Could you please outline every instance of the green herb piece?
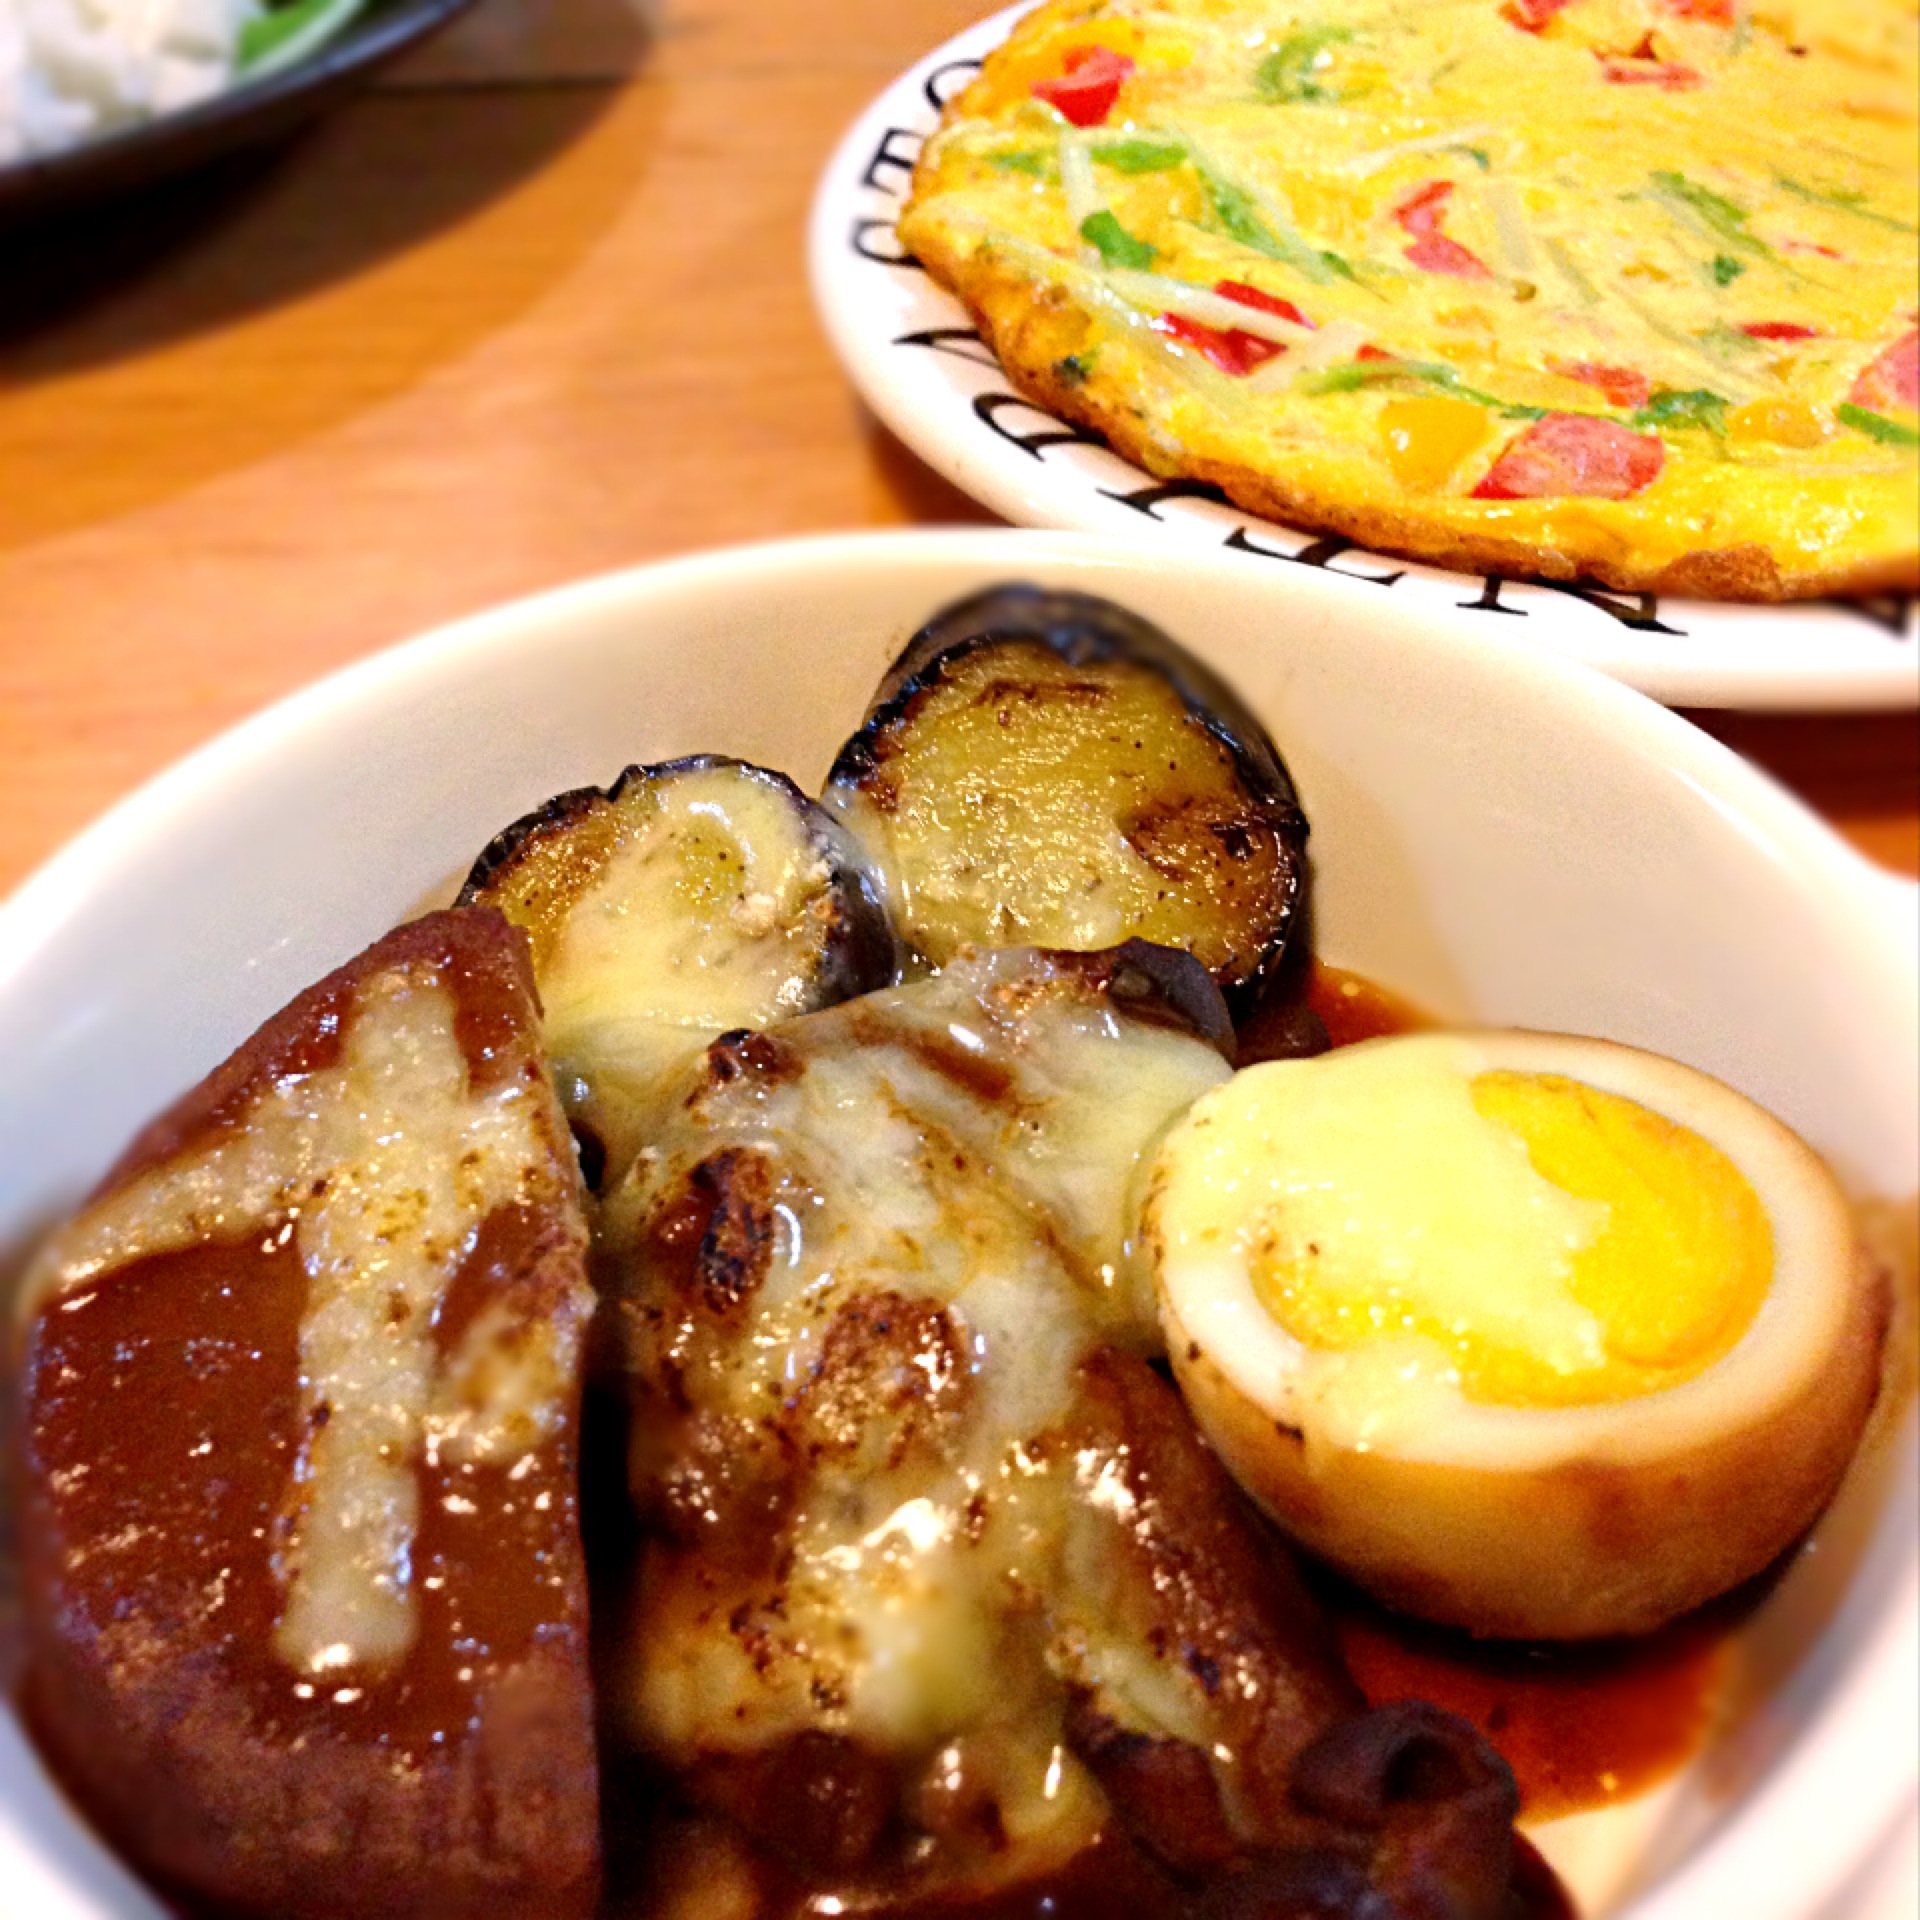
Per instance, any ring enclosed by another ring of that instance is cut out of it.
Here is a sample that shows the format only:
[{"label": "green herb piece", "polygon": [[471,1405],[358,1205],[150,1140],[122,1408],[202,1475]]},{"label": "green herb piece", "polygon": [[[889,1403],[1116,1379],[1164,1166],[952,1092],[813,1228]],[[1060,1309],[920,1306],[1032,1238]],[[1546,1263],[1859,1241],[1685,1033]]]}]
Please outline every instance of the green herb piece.
[{"label": "green herb piece", "polygon": [[1633,416],[1632,425],[1643,429],[1672,430],[1700,429],[1722,436],[1726,433],[1726,398],[1706,389],[1680,390],[1656,389],[1647,404]]},{"label": "green herb piece", "polygon": [[1332,47],[1352,41],[1352,29],[1334,23],[1297,30],[1261,61],[1255,72],[1254,84],[1262,99],[1270,104],[1304,104],[1335,99],[1336,91],[1326,86],[1320,76]]},{"label": "green herb piece", "polygon": [[365,5],[365,0],[291,0],[246,22],[241,28],[236,49],[236,70],[245,75],[258,76],[280,70],[308,57],[348,25]]},{"label": "green herb piece", "polygon": [[1920,230],[1905,222],[1875,210],[1868,203],[1868,196],[1858,189],[1819,189],[1777,174],[1773,177],[1778,186],[1804,200],[1831,207],[1859,219],[1905,234],[1914,234]]},{"label": "green herb piece", "polygon": [[1657,171],[1650,175],[1656,190],[1665,198],[1686,208],[1736,252],[1771,259],[1773,250],[1748,230],[1749,215],[1738,204],[1676,172]]},{"label": "green herb piece", "polygon": [[1049,172],[1050,159],[1047,155],[1030,150],[995,154],[990,156],[990,164],[999,170],[1033,176],[1044,176]]},{"label": "green herb piece", "polygon": [[1170,169],[1181,165],[1187,157],[1184,143],[1176,141],[1158,141],[1148,138],[1130,138],[1124,140],[1099,144],[1091,148],[1092,159],[1123,174],[1139,174]]},{"label": "green herb piece", "polygon": [[1875,412],[1849,402],[1839,405],[1837,416],[1842,423],[1885,445],[1903,447],[1920,446],[1920,432]]},{"label": "green herb piece", "polygon": [[1481,172],[1485,173],[1490,171],[1491,164],[1490,157],[1485,149],[1472,145],[1456,145],[1445,149],[1450,152],[1460,154],[1473,160]]},{"label": "green herb piece", "polygon": [[1423,363],[1392,361],[1355,362],[1328,369],[1309,378],[1304,384],[1307,391],[1316,395],[1327,395],[1356,391],[1388,378],[1417,377],[1423,370]]},{"label": "green herb piece", "polygon": [[1281,259],[1283,255],[1278,240],[1255,210],[1251,195],[1244,189],[1203,170],[1202,177],[1214,215],[1228,237],[1270,258]]},{"label": "green herb piece", "polygon": [[1063,385],[1071,388],[1083,385],[1092,373],[1092,353],[1065,356],[1053,363],[1053,372]]},{"label": "green herb piece", "polygon": [[1696,336],[1699,345],[1721,360],[1738,359],[1749,359],[1765,350],[1761,342],[1723,321],[1717,321]]},{"label": "green herb piece", "polygon": [[1155,249],[1128,232],[1110,210],[1102,209],[1084,219],[1080,228],[1080,236],[1099,251],[1104,266],[1144,271],[1150,268],[1156,256]]},{"label": "green herb piece", "polygon": [[1330,249],[1321,249],[1318,257],[1331,273],[1356,285],[1364,284],[1355,270],[1343,256]]},{"label": "green herb piece", "polygon": [[1358,281],[1357,277],[1344,261],[1315,249],[1295,235],[1276,233],[1260,215],[1251,194],[1244,188],[1224,178],[1202,164],[1198,168],[1215,220],[1227,237],[1263,256],[1289,266],[1317,284],[1324,284],[1336,274]]},{"label": "green herb piece", "polygon": [[1568,282],[1585,305],[1599,305],[1601,298],[1599,291],[1581,268],[1569,249],[1559,240],[1551,236],[1542,236],[1542,247],[1559,272]]},{"label": "green herb piece", "polygon": [[1725,288],[1746,272],[1747,268],[1743,262],[1723,252],[1714,258],[1711,268],[1715,284]]},{"label": "green herb piece", "polygon": [[1411,378],[1440,389],[1449,394],[1489,408],[1507,418],[1532,420],[1545,417],[1548,409],[1508,402],[1462,382],[1455,370],[1446,364],[1399,359],[1350,362],[1327,370],[1305,382],[1305,391],[1318,395],[1352,392],[1389,379]]}]

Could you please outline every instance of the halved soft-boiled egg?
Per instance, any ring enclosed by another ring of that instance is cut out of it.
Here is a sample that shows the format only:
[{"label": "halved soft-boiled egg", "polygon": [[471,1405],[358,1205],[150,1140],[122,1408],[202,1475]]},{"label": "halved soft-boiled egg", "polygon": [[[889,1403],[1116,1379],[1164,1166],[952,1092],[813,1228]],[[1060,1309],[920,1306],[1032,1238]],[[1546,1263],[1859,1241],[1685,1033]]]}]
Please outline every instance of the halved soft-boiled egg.
[{"label": "halved soft-boiled egg", "polygon": [[1250,1068],[1201,1098],[1164,1140],[1150,1174],[1145,1227],[1172,1364],[1196,1419],[1242,1485],[1290,1532],[1395,1607],[1487,1635],[1570,1638],[1643,1631],[1740,1583],[1786,1548],[1826,1504],[1854,1451],[1876,1393],[1887,1306],[1838,1185],[1812,1150],[1780,1122],[1721,1082],[1672,1061],[1614,1043],[1525,1032],[1413,1034]]}]

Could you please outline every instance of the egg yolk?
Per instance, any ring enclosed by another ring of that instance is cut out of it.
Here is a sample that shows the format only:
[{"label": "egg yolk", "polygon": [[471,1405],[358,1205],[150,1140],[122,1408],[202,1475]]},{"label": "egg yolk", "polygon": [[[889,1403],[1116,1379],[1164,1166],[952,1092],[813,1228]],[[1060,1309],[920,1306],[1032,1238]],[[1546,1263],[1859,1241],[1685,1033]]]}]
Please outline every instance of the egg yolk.
[{"label": "egg yolk", "polygon": [[[1632,1101],[1563,1076],[1506,1071],[1419,1077],[1396,1120],[1372,1112],[1373,1164],[1340,1149],[1341,1116],[1305,1150],[1310,1163],[1297,1168],[1248,1249],[1254,1290],[1265,1310],[1308,1347],[1335,1352],[1411,1335],[1441,1348],[1469,1401],[1541,1408],[1620,1401],[1683,1383],[1729,1352],[1753,1322],[1773,1279],[1773,1235],[1760,1199],[1730,1158],[1697,1133]],[[1331,1162],[1336,1158],[1359,1177],[1357,1189]]]}]

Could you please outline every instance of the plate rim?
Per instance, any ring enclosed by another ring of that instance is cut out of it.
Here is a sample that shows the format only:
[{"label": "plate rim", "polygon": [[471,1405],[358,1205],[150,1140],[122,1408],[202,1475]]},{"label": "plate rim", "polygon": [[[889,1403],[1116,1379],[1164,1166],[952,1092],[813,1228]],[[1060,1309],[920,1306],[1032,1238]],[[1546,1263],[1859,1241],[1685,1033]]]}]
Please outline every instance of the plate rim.
[{"label": "plate rim", "polygon": [[[925,272],[848,243],[854,228],[892,230],[880,209],[888,199],[897,206],[912,159],[892,145],[893,133],[915,138],[931,120],[931,79],[947,66],[976,62],[1031,9],[1031,0],[1017,0],[962,29],[894,76],[859,110],[818,175],[807,224],[808,275],[817,316],[846,378],[881,422],[944,479],[1015,525],[1102,534],[1117,530],[1100,488],[1061,480],[1040,446],[1021,450],[991,431],[965,436],[947,385],[926,377],[942,356],[893,354],[897,340],[876,324],[870,270]],[[1582,630],[1549,620],[1540,647],[1578,660],[1669,706],[1786,712],[1904,710],[1920,707],[1920,596],[1895,596],[1903,606],[1903,628],[1878,641],[1863,633],[1857,658],[1833,669],[1812,658],[1788,662],[1677,657],[1626,626]],[[1267,536],[1298,543],[1302,553],[1324,544],[1360,560],[1375,560],[1457,584],[1461,611],[1521,612],[1500,602],[1505,586],[1529,594],[1567,590],[1507,581],[1378,556],[1226,507],[1243,541]],[[1380,582],[1319,560],[1307,562],[1328,576],[1355,580],[1349,592],[1380,601]],[[1149,506],[1132,510],[1168,529],[1170,546],[1228,545],[1233,535],[1207,542],[1174,528]],[[1097,442],[1102,456],[1149,491],[1163,484]],[[1785,626],[1813,602],[1740,610]],[[934,289],[956,326],[972,334],[970,319],[953,296]],[[1045,422],[1057,418],[1016,395],[1006,402]],[[1060,423],[1061,438],[1086,442],[1084,431]],[[1255,544],[1252,550],[1285,561],[1295,556]],[[1723,604],[1661,601],[1663,608]]]}]

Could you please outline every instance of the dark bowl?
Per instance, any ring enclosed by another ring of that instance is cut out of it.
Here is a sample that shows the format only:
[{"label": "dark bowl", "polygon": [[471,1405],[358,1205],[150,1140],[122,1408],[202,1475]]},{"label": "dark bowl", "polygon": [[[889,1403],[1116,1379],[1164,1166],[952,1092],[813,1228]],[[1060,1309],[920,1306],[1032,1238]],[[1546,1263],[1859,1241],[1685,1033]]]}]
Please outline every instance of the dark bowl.
[{"label": "dark bowl", "polygon": [[0,228],[20,226],[100,200],[150,186],[245,147],[286,135],[365,81],[376,67],[418,42],[472,4],[474,0],[376,0],[371,9],[310,59],[255,81],[244,81],[204,103],[54,154],[0,168]]}]

